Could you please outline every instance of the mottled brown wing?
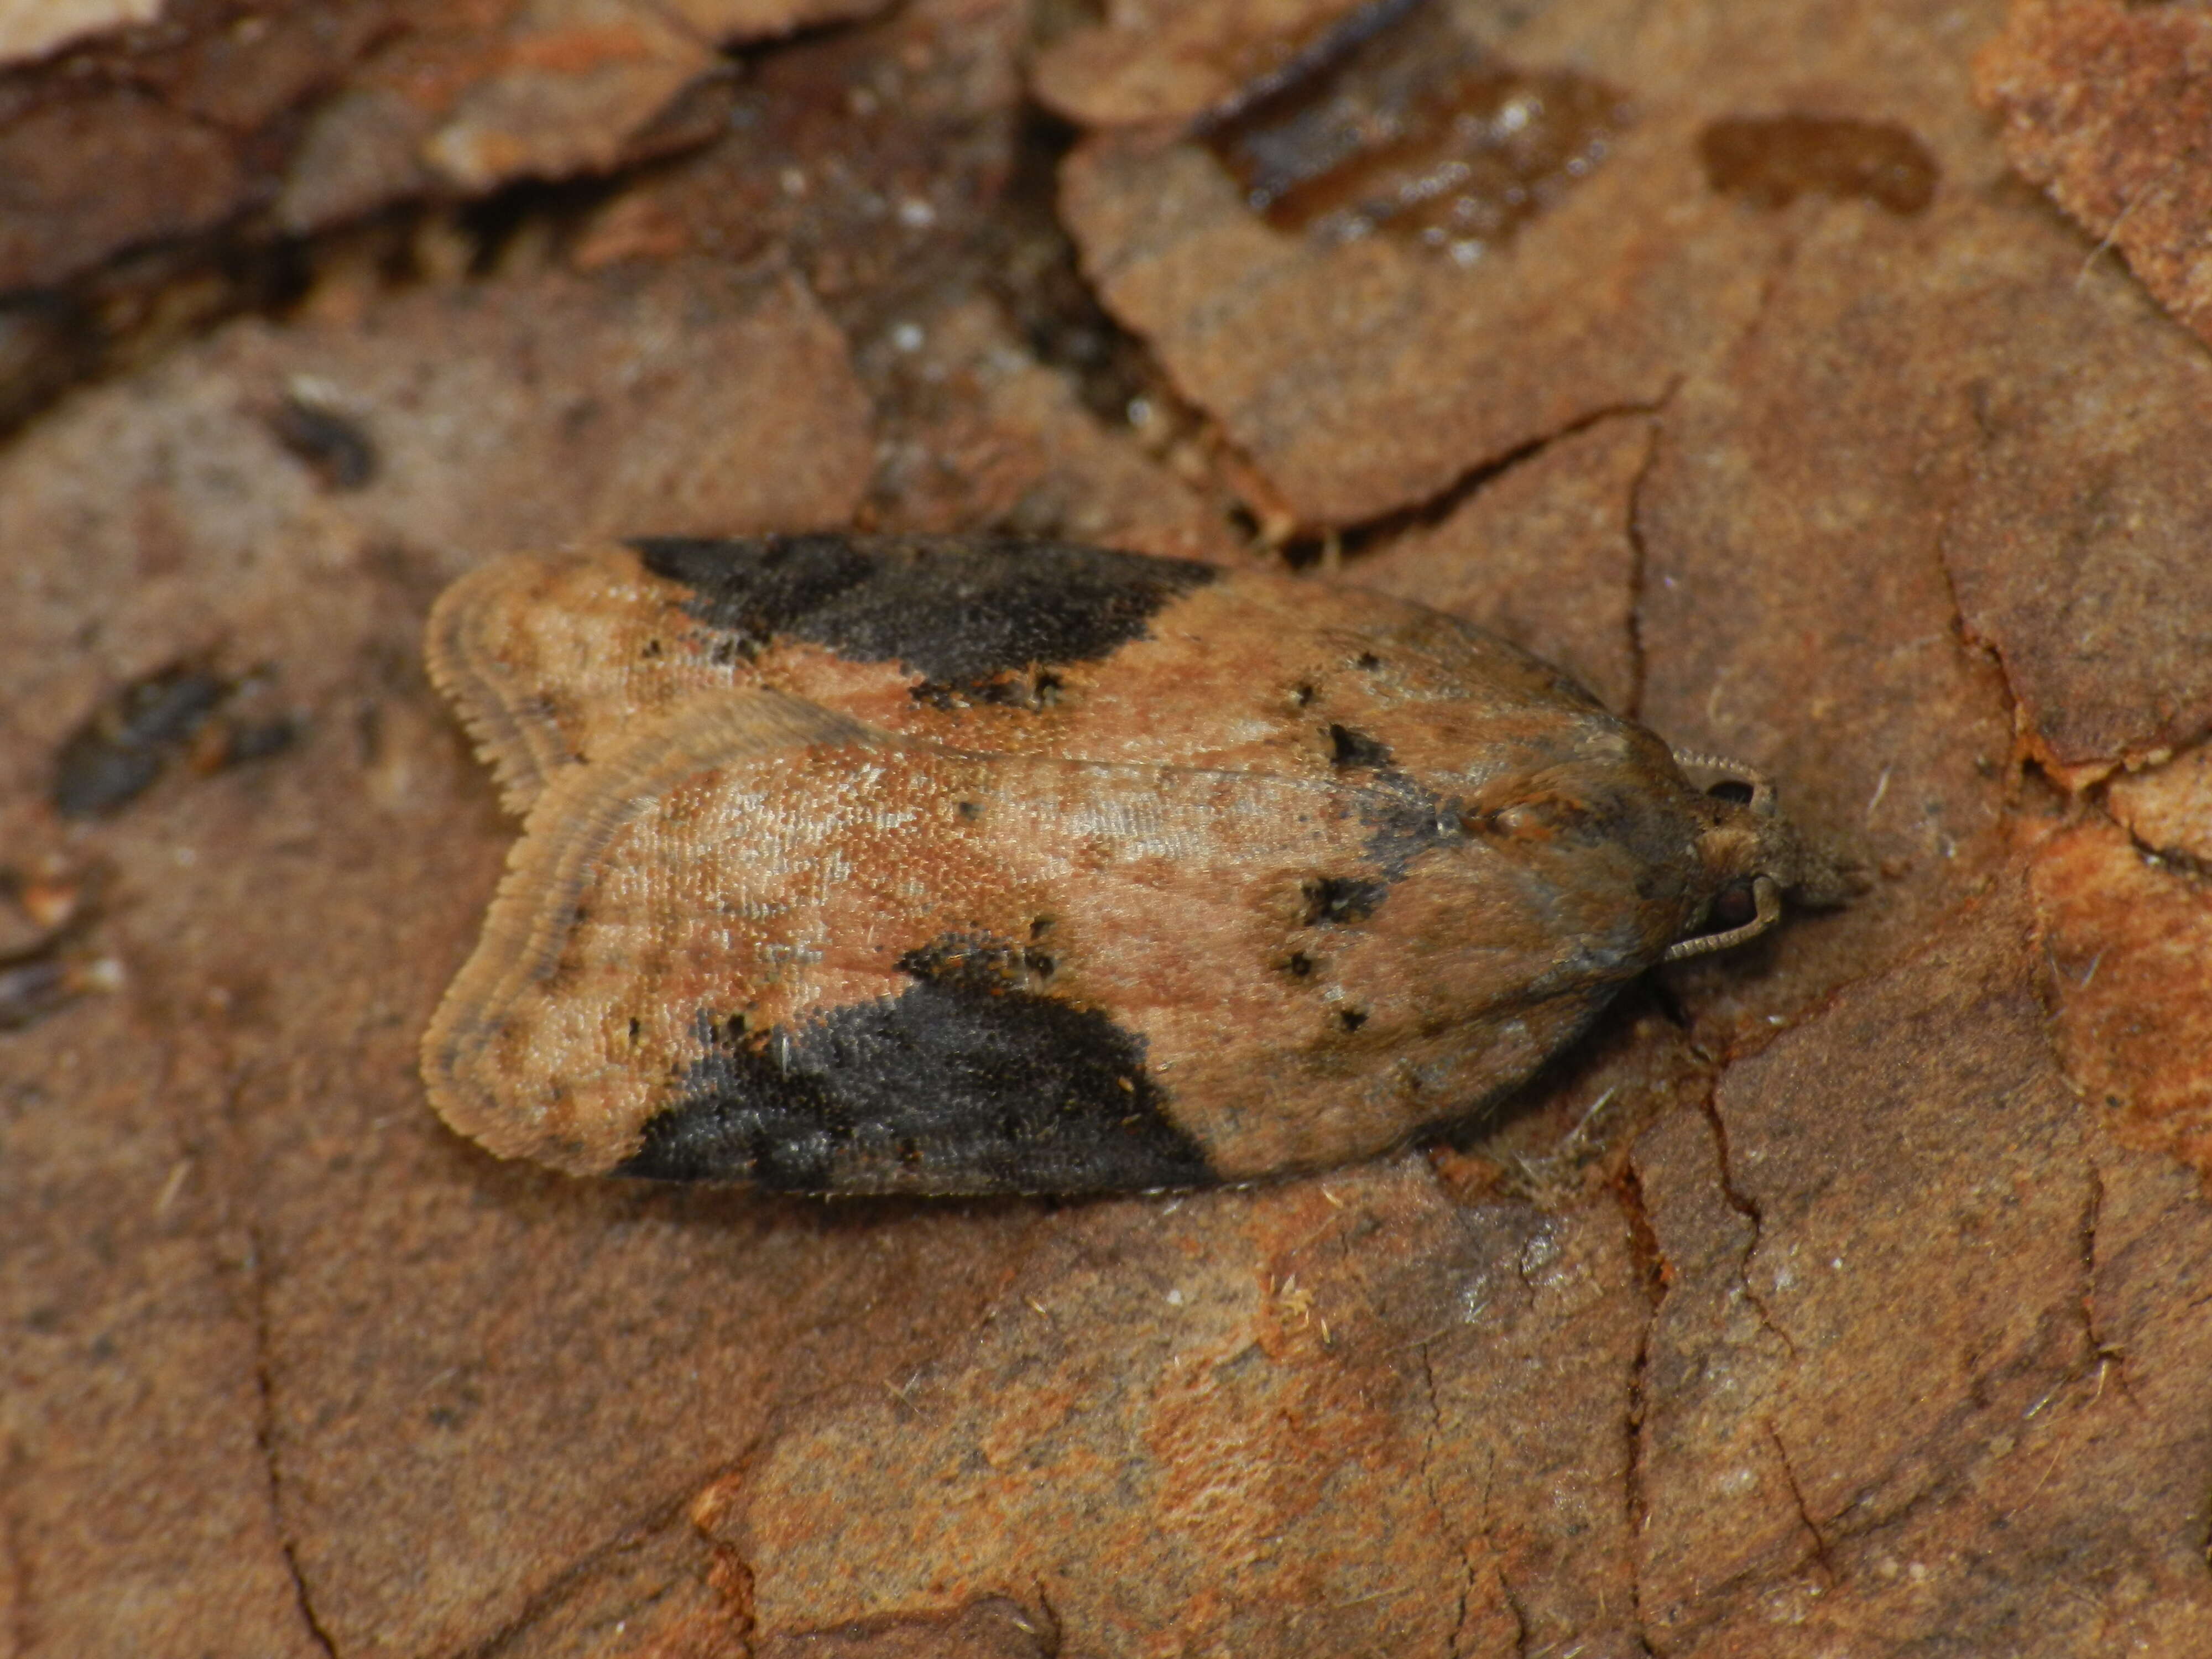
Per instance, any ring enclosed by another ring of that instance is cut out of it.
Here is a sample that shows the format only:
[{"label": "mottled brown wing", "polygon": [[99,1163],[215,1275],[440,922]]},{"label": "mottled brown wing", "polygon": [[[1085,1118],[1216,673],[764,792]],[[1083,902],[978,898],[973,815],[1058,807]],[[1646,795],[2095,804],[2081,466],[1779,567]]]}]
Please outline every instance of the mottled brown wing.
[{"label": "mottled brown wing", "polygon": [[[1325,799],[1308,799],[1279,827],[1266,809],[1290,790],[1271,781],[1209,775],[1196,790],[1139,789],[1103,769],[962,753],[893,738],[780,692],[720,693],[684,704],[610,757],[559,774],[538,798],[474,954],[425,1038],[432,1100],[452,1123],[495,1149],[581,1172],[612,1170],[640,1158],[656,1116],[781,1079],[746,1129],[708,1162],[642,1172],[732,1176],[828,1189],[1188,1184],[1208,1174],[1193,1145],[1159,1122],[1140,1038],[1054,981],[1072,943],[1099,956],[1098,982],[1150,977],[1146,994],[1174,1003],[1194,988],[1097,913],[1196,904],[1186,921],[1215,942],[1241,909],[1206,873],[1228,819],[1247,826],[1237,841],[1282,858],[1285,841],[1317,853],[1327,842]],[[1116,1140],[1146,1169],[1085,1175],[1074,1165],[1112,1159]],[[884,1030],[860,1031],[854,1010],[884,1015]],[[1091,1145],[1103,1111],[1115,1120],[1104,1149]],[[807,1150],[825,1135],[838,1144],[826,1164]]]},{"label": "mottled brown wing", "polygon": [[426,631],[426,665],[434,684],[452,702],[494,773],[510,811],[526,813],[553,776],[571,764],[606,753],[678,702],[698,692],[751,683],[750,668],[733,653],[700,647],[697,626],[679,610],[682,591],[646,572],[631,550],[611,545],[582,551],[512,555],[488,563],[450,586],[434,606]]},{"label": "mottled brown wing", "polygon": [[859,537],[827,535],[669,540],[501,560],[457,582],[433,611],[427,647],[431,675],[461,710],[518,811],[561,767],[607,752],[672,704],[705,690],[772,685],[886,729],[965,748],[1083,759],[1210,765],[1319,779],[1389,764],[1417,776],[1532,764],[1620,725],[1554,671],[1457,620],[1375,593],[1064,544],[966,537]]},{"label": "mottled brown wing", "polygon": [[890,728],[997,749],[1024,727],[1031,749],[1058,750],[1066,721],[1034,720],[1073,663],[1097,665],[1147,631],[1152,617],[1184,594],[1216,580],[1208,567],[1065,544],[977,537],[856,537],[830,533],[720,539],[666,538],[497,559],[454,584],[434,606],[427,633],[427,665],[492,763],[510,809],[525,811],[557,770],[611,752],[646,722],[701,690],[771,685]]}]

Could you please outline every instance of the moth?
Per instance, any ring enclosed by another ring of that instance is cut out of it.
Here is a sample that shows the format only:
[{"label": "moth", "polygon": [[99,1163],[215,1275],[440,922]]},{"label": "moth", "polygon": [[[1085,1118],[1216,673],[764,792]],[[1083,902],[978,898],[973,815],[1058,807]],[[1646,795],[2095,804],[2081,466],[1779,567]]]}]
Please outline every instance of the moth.
[{"label": "moth", "polygon": [[495,561],[456,582],[432,611],[427,659],[524,824],[477,946],[435,1013],[422,1049],[430,1101],[450,1125],[496,1152],[575,1173],[745,1182],[798,1193],[976,1194],[1167,1189],[1245,1181],[1357,1161],[1488,1107],[1583,1028],[1620,987],[1663,958],[1726,947],[1771,925],[1787,892],[1817,904],[1843,896],[1845,874],[1796,835],[1764,780],[1668,745],[1601,706],[1564,672],[1452,616],[1358,590],[1048,540],[811,534],[726,539],[655,538]]}]

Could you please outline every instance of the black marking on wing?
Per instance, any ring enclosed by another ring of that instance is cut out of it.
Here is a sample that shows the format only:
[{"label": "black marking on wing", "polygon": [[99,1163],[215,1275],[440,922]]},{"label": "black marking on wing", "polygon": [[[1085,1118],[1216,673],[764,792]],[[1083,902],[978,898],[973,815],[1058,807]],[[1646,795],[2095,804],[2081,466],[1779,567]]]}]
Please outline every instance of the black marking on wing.
[{"label": "black marking on wing", "polygon": [[1367,919],[1389,895],[1389,884],[1384,882],[1340,877],[1316,877],[1304,882],[1302,890],[1305,903],[1302,919],[1304,925],[1346,925]]},{"label": "black marking on wing", "polygon": [[[1396,768],[1385,766],[1377,771],[1371,785],[1357,791],[1356,811],[1369,831],[1362,851],[1374,874],[1310,877],[1303,884],[1303,925],[1352,925],[1367,920],[1385,902],[1392,887],[1408,876],[1416,860],[1432,848],[1463,838],[1459,803],[1448,801]],[[1372,741],[1348,734],[1363,744]]]},{"label": "black marking on wing", "polygon": [[1389,883],[1403,880],[1414,860],[1434,847],[1462,837],[1458,807],[1423,786],[1401,769],[1386,767],[1376,774],[1371,786],[1361,793],[1358,811],[1370,831],[1364,852]]},{"label": "black marking on wing", "polygon": [[1216,1181],[1200,1148],[1165,1115],[1166,1096],[1145,1070],[1143,1041],[1098,1012],[1006,986],[1001,973],[955,951],[939,976],[924,977],[901,995],[845,1007],[797,1028],[728,1039],[709,1014],[700,1016],[704,1053],[685,1076],[682,1101],[648,1121],[641,1147],[617,1173],[664,1180],[744,1180],[784,1192],[1066,1193],[1202,1187]]},{"label": "black marking on wing", "polygon": [[1339,769],[1354,768],[1379,769],[1389,766],[1393,754],[1387,744],[1362,732],[1334,722],[1326,729],[1331,744],[1331,764]]},{"label": "black marking on wing", "polygon": [[[899,957],[898,969],[912,977],[987,994],[1029,988],[1033,981],[1049,978],[1055,968],[1050,954],[1033,945],[1024,948],[986,933],[947,933]],[[1033,927],[1032,937],[1040,936]]]},{"label": "black marking on wing", "polygon": [[916,695],[933,702],[990,702],[1035,708],[1050,701],[1060,683],[1040,666],[1099,659],[1148,632],[1149,621],[1169,604],[1218,576],[1208,565],[1053,542],[981,537],[895,537],[818,533],[733,538],[647,538],[631,542],[649,572],[694,589],[685,610],[708,627],[724,631],[749,655],[781,635],[824,646],[854,661],[897,661],[922,678]]}]

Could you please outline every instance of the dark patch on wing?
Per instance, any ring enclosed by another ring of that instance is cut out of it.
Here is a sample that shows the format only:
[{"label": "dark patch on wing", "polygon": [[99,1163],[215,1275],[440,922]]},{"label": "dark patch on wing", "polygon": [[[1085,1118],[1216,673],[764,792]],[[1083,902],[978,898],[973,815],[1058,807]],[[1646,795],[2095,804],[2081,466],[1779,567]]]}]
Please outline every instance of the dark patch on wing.
[{"label": "dark patch on wing", "polygon": [[1389,895],[1389,883],[1344,877],[1316,877],[1307,879],[1301,886],[1306,906],[1302,919],[1305,925],[1342,925],[1363,921],[1370,916]]},{"label": "dark patch on wing", "polygon": [[900,957],[898,969],[912,977],[987,994],[1024,988],[1033,979],[1048,978],[1055,969],[1054,957],[1034,945],[1022,948],[988,934],[946,934]]},{"label": "dark patch on wing", "polygon": [[935,680],[919,681],[909,690],[915,701],[942,709],[953,709],[978,704],[1018,708],[1034,713],[1059,702],[1062,678],[1048,670],[1038,668],[1005,672],[983,679],[957,684]]},{"label": "dark patch on wing", "polygon": [[1365,853],[1389,883],[1404,878],[1416,857],[1440,844],[1461,836],[1459,809],[1401,770],[1387,768],[1378,772],[1370,786],[1361,792],[1358,811],[1370,830]]},{"label": "dark patch on wing", "polygon": [[1393,753],[1385,743],[1339,723],[1333,723],[1326,729],[1331,744],[1331,764],[1337,769],[1361,768],[1381,769],[1389,766]]},{"label": "dark patch on wing", "polygon": [[1369,832],[1362,852],[1379,878],[1316,878],[1305,882],[1305,925],[1356,922],[1372,914],[1387,896],[1389,887],[1407,877],[1416,860],[1433,848],[1465,838],[1464,802],[1440,795],[1403,770],[1388,763],[1391,751],[1380,741],[1339,724],[1328,727],[1335,766],[1374,767],[1372,779],[1352,788],[1356,811]]},{"label": "dark patch on wing", "polygon": [[776,1190],[817,1193],[1067,1193],[1201,1187],[1215,1182],[1200,1148],[1166,1117],[1164,1094],[1146,1072],[1143,1041],[1098,1012],[1007,987],[1003,973],[956,945],[940,956],[908,953],[925,976],[901,995],[839,1009],[799,1027],[730,1039],[709,1014],[700,1016],[703,1054],[684,1077],[683,1101],[648,1121],[641,1147],[617,1173],[665,1180],[744,1180]]},{"label": "dark patch on wing", "polygon": [[1895,122],[1786,113],[1778,115],[1729,118],[1711,121],[1698,136],[1698,154],[1711,187],[1766,210],[1785,207],[1802,193],[1869,199],[1900,217],[1918,215],[1929,205],[1941,176],[1941,165],[1912,131]]},{"label": "dark patch on wing", "polygon": [[743,653],[757,653],[779,635],[821,645],[859,662],[896,660],[921,678],[915,695],[927,701],[1000,702],[1035,708],[1049,701],[1059,683],[1039,667],[1102,659],[1148,632],[1149,621],[1169,604],[1218,577],[1209,566],[1054,542],[980,537],[893,537],[823,533],[722,539],[650,537],[632,542],[649,572],[695,590],[684,608],[706,626],[727,632]]}]

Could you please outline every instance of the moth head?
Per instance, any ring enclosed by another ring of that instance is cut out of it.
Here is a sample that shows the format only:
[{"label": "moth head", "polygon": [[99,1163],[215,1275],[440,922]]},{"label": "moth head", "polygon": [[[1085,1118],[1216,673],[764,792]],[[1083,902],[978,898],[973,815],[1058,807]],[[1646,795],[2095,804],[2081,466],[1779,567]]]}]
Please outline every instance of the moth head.
[{"label": "moth head", "polygon": [[1778,811],[1774,784],[1765,774],[1720,757],[1676,750],[1674,762],[1692,781],[1708,778],[1701,799],[1707,826],[1698,838],[1698,850],[1712,897],[1696,924],[1715,928],[1680,939],[1668,948],[1664,960],[1674,961],[1730,948],[1765,933],[1780,918],[1785,897],[1798,904],[1825,908],[1840,904],[1867,887],[1863,866],[1809,843]]}]

